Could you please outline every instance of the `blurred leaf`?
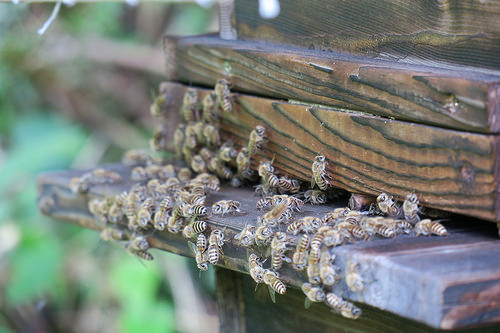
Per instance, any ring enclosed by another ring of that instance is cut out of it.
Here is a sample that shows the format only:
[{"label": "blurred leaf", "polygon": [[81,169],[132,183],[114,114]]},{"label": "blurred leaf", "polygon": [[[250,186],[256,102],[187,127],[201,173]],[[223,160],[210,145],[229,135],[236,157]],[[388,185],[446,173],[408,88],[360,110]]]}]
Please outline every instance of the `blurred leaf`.
[{"label": "blurred leaf", "polygon": [[0,333],[11,333],[12,331],[0,325]]},{"label": "blurred leaf", "polygon": [[62,293],[61,272],[61,266],[63,254],[61,247],[58,241],[48,235],[27,234],[22,241],[20,247],[14,254],[11,263],[12,268],[9,281],[7,286],[6,293],[8,303],[15,305],[24,303],[44,295],[55,297]]},{"label": "blurred leaf", "polygon": [[160,302],[144,304],[144,306],[135,308],[133,311],[127,310],[122,312],[119,319],[122,332],[128,332],[133,333],[140,332],[157,333],[175,332],[174,312],[172,305],[161,301]]},{"label": "blurred leaf", "polygon": [[183,36],[206,33],[207,26],[211,20],[212,16],[210,11],[196,4],[172,4],[176,9],[176,13],[167,29],[167,33],[171,35]]}]

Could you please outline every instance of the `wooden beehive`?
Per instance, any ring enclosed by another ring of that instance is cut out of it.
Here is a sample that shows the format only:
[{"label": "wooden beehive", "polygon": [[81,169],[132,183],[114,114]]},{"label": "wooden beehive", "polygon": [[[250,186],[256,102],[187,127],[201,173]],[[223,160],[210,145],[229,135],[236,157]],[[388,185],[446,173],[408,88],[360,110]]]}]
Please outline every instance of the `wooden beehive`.
[{"label": "wooden beehive", "polygon": [[[353,192],[372,196],[384,191],[402,200],[409,193],[416,193],[424,206],[475,217],[454,217],[447,223],[451,235],[446,238],[403,238],[395,240],[379,240],[336,248],[337,259],[342,264],[353,258],[361,264],[370,287],[359,293],[350,292],[344,283],[336,287],[346,298],[368,305],[362,308],[367,315],[355,321],[329,314],[325,307],[315,306],[309,311],[302,310],[302,300],[293,290],[272,306],[249,286],[248,279],[241,274],[247,272],[247,251],[233,241],[229,242],[220,266],[240,273],[218,270],[217,277],[221,329],[228,332],[257,330],[314,331],[358,330],[365,331],[430,331],[429,327],[408,320],[415,320],[437,329],[456,329],[498,323],[500,319],[500,262],[496,259],[500,250],[493,227],[474,218],[499,222],[499,157],[500,64],[497,56],[500,43],[500,1],[470,1],[465,2],[386,0],[369,3],[362,1],[280,1],[281,11],[277,18],[268,20],[259,17],[257,2],[237,1],[221,6],[221,36],[165,37],[167,83],[163,84],[165,124],[173,134],[185,90],[190,86],[202,96],[221,78],[230,80],[234,109],[222,116],[222,135],[243,147],[250,131],[260,123],[269,130],[269,145],[259,158],[274,159],[279,172],[306,181],[311,179],[310,162],[319,151],[329,159],[329,172],[335,186]],[[88,196],[75,196],[69,189],[70,178],[81,173],[69,171],[43,176],[39,179],[40,207],[44,213],[95,229],[103,228],[94,221],[87,208],[88,199],[122,191],[130,183],[92,188]],[[212,220],[210,225],[227,228],[230,239],[248,223],[256,223],[255,200],[249,189],[227,189],[210,199],[238,198],[249,215]],[[147,237],[153,247],[188,256],[192,254],[182,236],[160,231]],[[286,268],[282,275],[287,284],[297,287],[305,280],[303,274]],[[307,208],[303,214],[319,215],[335,206]],[[131,171],[121,166],[113,166],[126,180]]]}]

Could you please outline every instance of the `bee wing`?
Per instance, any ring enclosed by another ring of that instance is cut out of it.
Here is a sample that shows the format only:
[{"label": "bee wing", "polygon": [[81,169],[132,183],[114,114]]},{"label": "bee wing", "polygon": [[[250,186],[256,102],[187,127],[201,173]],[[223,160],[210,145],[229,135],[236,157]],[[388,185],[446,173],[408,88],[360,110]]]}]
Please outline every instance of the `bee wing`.
[{"label": "bee wing", "polygon": [[306,296],[304,303],[304,307],[305,309],[309,309],[312,304],[312,301],[307,297]]},{"label": "bee wing", "polygon": [[276,299],[275,290],[269,285],[268,284],[268,288],[271,300],[274,303],[276,303]]},{"label": "bee wing", "polygon": [[197,253],[197,248],[196,244],[190,241],[187,242],[189,247],[196,256]]}]

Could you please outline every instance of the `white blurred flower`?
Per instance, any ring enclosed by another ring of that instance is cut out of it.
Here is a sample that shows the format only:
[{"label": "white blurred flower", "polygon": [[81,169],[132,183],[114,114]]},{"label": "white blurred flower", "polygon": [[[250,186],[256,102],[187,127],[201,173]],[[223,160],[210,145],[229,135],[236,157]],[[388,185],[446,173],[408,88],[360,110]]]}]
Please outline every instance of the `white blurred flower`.
[{"label": "white blurred flower", "polygon": [[266,19],[270,19],[274,18],[278,16],[280,11],[280,7],[279,0],[259,0],[259,13],[261,17]]}]

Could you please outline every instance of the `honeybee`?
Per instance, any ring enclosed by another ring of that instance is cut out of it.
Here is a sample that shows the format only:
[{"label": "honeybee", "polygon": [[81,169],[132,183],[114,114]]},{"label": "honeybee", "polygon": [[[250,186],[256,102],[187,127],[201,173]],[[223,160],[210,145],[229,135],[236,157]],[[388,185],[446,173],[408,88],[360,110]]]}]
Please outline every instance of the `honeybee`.
[{"label": "honeybee", "polygon": [[151,218],[154,212],[154,207],[155,209],[154,203],[152,198],[147,198],[142,204],[137,216],[138,220],[137,222],[140,227],[142,228],[146,228],[149,223],[151,222]]},{"label": "honeybee", "polygon": [[222,247],[224,244],[224,233],[220,230],[216,229],[211,232],[209,239],[208,254],[208,261],[213,265],[217,264],[219,260],[221,255],[223,255],[222,251]]},{"label": "honeybee", "polygon": [[[225,166],[221,163],[217,163],[218,169],[215,170],[218,176],[224,179],[229,180],[227,179],[232,179],[233,175],[233,173],[229,167]],[[215,159],[218,159],[216,156]]]},{"label": "honeybee", "polygon": [[375,227],[375,233],[383,237],[388,238],[392,238],[396,237],[396,230],[389,225],[381,224],[377,224]]},{"label": "honeybee", "polygon": [[168,143],[167,138],[167,130],[166,126],[162,124],[154,129],[152,137],[149,142],[150,146],[153,151],[166,151],[168,147],[167,146]]},{"label": "honeybee", "polygon": [[109,222],[114,223],[118,223],[122,218],[124,214],[123,215],[122,205],[118,204],[115,200],[109,208],[107,214],[107,218]]},{"label": "honeybee", "polygon": [[272,161],[261,161],[259,165],[258,172],[259,176],[263,179],[263,185],[269,187],[275,188],[279,187],[279,179],[274,173],[274,168],[272,165]]},{"label": "honeybee", "polygon": [[264,210],[268,210],[272,208],[274,204],[273,203],[273,197],[269,196],[267,196],[257,201],[256,205],[256,209],[260,211]]},{"label": "honeybee", "polygon": [[222,161],[227,163],[235,161],[236,157],[237,157],[238,153],[234,147],[233,148],[233,143],[230,141],[226,141],[220,148],[218,154],[219,159]]},{"label": "honeybee", "polygon": [[147,174],[145,168],[140,166],[136,166],[138,167],[134,167],[131,172],[131,179],[134,181],[143,181],[147,180]]},{"label": "honeybee", "polygon": [[126,196],[124,208],[126,217],[127,217],[128,221],[129,227],[133,227],[135,225],[136,215],[136,206],[137,196],[135,192],[134,191],[130,191],[130,193],[124,192],[120,195],[122,196]]},{"label": "honeybee", "polygon": [[320,190],[326,190],[330,184],[328,180],[329,176],[326,172],[326,167],[327,163],[324,155],[320,154],[316,156],[312,165],[312,169],[311,188],[313,188],[316,184]]},{"label": "honeybee", "polygon": [[207,171],[206,164],[204,160],[201,156],[197,154],[192,157],[191,163],[191,167],[194,172],[199,173],[205,172]]},{"label": "honeybee", "polygon": [[359,318],[362,312],[358,307],[351,303],[346,301],[339,296],[338,296],[333,293],[327,293],[326,296],[325,303],[330,307],[336,312],[340,312],[341,315],[347,318],[354,319]]},{"label": "honeybee", "polygon": [[212,209],[212,214],[217,215],[233,214],[241,212],[239,208],[240,206],[240,202],[233,200],[222,200],[213,204]]},{"label": "honeybee", "polygon": [[292,265],[294,269],[299,270],[303,270],[305,267],[307,263],[307,252],[310,245],[310,236],[307,234],[303,234],[297,239],[296,250],[292,259]]},{"label": "honeybee", "polygon": [[130,150],[126,152],[125,152],[122,158],[122,163],[128,166],[144,166],[150,162],[151,158],[147,151],[143,150]]},{"label": "honeybee", "polygon": [[167,197],[160,203],[158,211],[155,213],[153,221],[153,225],[155,230],[162,231],[165,229],[168,219],[168,211],[171,209],[169,201],[168,203],[163,202],[166,201],[164,200],[170,201],[170,197]]},{"label": "honeybee", "polygon": [[286,191],[290,193],[298,193],[300,189],[300,183],[298,180],[285,177],[281,177],[280,179],[279,177],[279,188],[284,191]]},{"label": "honeybee", "polygon": [[109,184],[118,183],[122,181],[120,174],[114,171],[101,168],[97,168],[90,172],[90,182],[93,184]]},{"label": "honeybee", "polygon": [[210,174],[206,173],[202,173],[197,176],[193,179],[193,183],[198,183],[203,184],[206,190],[210,191],[214,191],[216,192],[220,190],[220,182],[217,176]]},{"label": "honeybee", "polygon": [[180,187],[181,185],[180,180],[176,177],[171,177],[166,180],[165,184],[169,193],[173,193],[177,191]]},{"label": "honeybee", "polygon": [[394,228],[397,234],[403,234],[401,233],[410,234],[413,229],[413,227],[411,223],[405,220],[393,220],[395,221],[391,222],[392,227]]},{"label": "honeybee", "polygon": [[146,183],[147,190],[148,188],[149,193],[154,193],[156,190],[160,185],[160,181],[158,179],[154,178],[154,179],[149,180],[147,184]]},{"label": "honeybee", "polygon": [[232,100],[230,94],[230,87],[229,89],[230,84],[228,80],[224,79],[221,79],[216,83],[214,91],[215,91],[216,99],[216,104],[221,107],[223,111],[228,112],[232,111]]},{"label": "honeybee", "polygon": [[323,241],[324,244],[328,247],[333,247],[341,245],[347,242],[352,240],[350,233],[344,233],[334,228],[332,228],[325,232],[324,233],[325,237]]},{"label": "honeybee", "polygon": [[184,124],[179,124],[176,129],[174,133],[173,139],[175,152],[176,152],[176,156],[179,158],[183,155],[182,148],[184,146],[185,136],[185,129],[186,125]]},{"label": "honeybee", "polygon": [[184,144],[181,148],[181,157],[183,156],[184,158],[184,160],[189,166],[191,163],[193,152],[194,151],[185,144],[187,143],[184,143]]},{"label": "honeybee", "polygon": [[250,225],[246,225],[244,229],[239,233],[235,235],[234,239],[238,241],[241,246],[247,247],[251,246],[254,242],[256,235],[256,230],[255,226]]},{"label": "honeybee", "polygon": [[181,107],[181,113],[183,116],[186,122],[191,122],[196,120],[197,118],[198,98],[198,94],[196,90],[192,88],[188,88],[185,92],[183,99],[183,103]]},{"label": "honeybee", "polygon": [[208,147],[213,147],[211,148],[218,147],[220,144],[220,140],[221,142],[219,131],[215,125],[211,124],[205,124],[203,130],[203,135],[206,143]]},{"label": "honeybee", "polygon": [[192,125],[192,130],[194,133],[196,138],[197,144],[202,145],[205,143],[205,138],[203,132],[204,132],[204,128],[206,124],[200,121],[196,122]]},{"label": "honeybee", "polygon": [[261,217],[258,217],[257,221],[259,224],[271,227],[275,227],[281,222],[282,222],[290,216],[287,214],[288,206],[288,199],[283,201]]},{"label": "honeybee", "polygon": [[167,221],[167,229],[170,233],[174,233],[175,234],[179,232],[182,225],[183,221],[181,214],[179,213],[180,209],[181,208],[175,208],[177,209],[173,212],[172,216],[169,217]]},{"label": "honeybee", "polygon": [[192,173],[190,169],[185,167],[180,169],[179,168],[178,175],[177,174],[178,178],[181,182],[187,182],[191,179]]},{"label": "honeybee", "polygon": [[360,264],[358,263],[354,263],[350,261],[348,261],[347,265],[346,276],[345,281],[346,279],[346,283],[350,289],[354,292],[359,292],[364,290],[365,286],[364,287],[364,282],[360,274]]},{"label": "honeybee", "polygon": [[322,224],[325,225],[333,225],[340,220],[346,218],[350,211],[351,210],[347,207],[343,207],[341,208],[337,208],[335,209],[331,212],[329,212],[323,216],[322,220]]},{"label": "honeybee", "polygon": [[213,152],[209,149],[206,147],[204,147],[200,149],[199,154],[205,162],[207,165],[211,159],[215,156]]},{"label": "honeybee", "polygon": [[406,220],[407,221],[413,225],[414,225],[421,220],[418,214],[419,210],[419,200],[416,194],[412,193],[414,194],[408,194],[403,204],[403,210],[404,216]]},{"label": "honeybee", "polygon": [[251,132],[250,134],[248,143],[247,148],[248,155],[251,157],[255,154],[257,150],[262,150],[263,146],[266,141],[265,133],[265,129],[262,125],[257,125]]},{"label": "honeybee", "polygon": [[313,301],[314,302],[323,302],[325,298],[325,294],[324,290],[320,287],[313,286],[311,283],[307,283],[302,284],[301,288],[304,294],[306,295],[305,304],[304,304],[306,309],[309,308]]},{"label": "honeybee", "polygon": [[189,216],[195,216],[195,217],[208,215],[208,208],[202,205],[198,205],[190,205],[189,210]]},{"label": "honeybee", "polygon": [[250,156],[248,152],[248,149],[244,147],[241,150],[238,154],[236,158],[237,170],[238,175],[244,178],[252,178],[254,174],[253,170],[250,169],[250,163],[251,165]]},{"label": "honeybee", "polygon": [[319,229],[318,232],[314,234],[312,238],[311,239],[311,248],[318,248],[318,250],[321,246],[325,237],[324,233],[320,232],[319,233]]},{"label": "honeybee", "polygon": [[155,258],[147,251],[137,250],[130,247],[128,243],[124,245],[126,246],[125,247],[128,252],[138,257],[148,261],[151,261]]},{"label": "honeybee", "polygon": [[445,227],[440,223],[429,219],[425,219],[418,222],[415,226],[415,228],[416,236],[423,235],[430,235],[445,236],[447,235],[447,231]]},{"label": "honeybee", "polygon": [[315,233],[321,225],[321,220],[319,219],[320,218],[307,216],[293,222],[287,227],[287,232],[296,235],[300,232],[311,233]]},{"label": "honeybee", "polygon": [[207,251],[207,240],[205,236],[205,235],[201,234],[198,234],[196,244],[189,242],[191,243],[189,243],[195,255],[195,259],[197,264],[197,266],[200,270],[205,271],[208,269],[207,256],[206,249]]},{"label": "honeybee", "polygon": [[325,303],[336,312],[340,312],[343,306],[345,301],[339,296],[333,293],[327,293],[326,296]]},{"label": "honeybee", "polygon": [[385,193],[381,193],[377,198],[377,205],[381,212],[391,217],[398,217],[402,215],[401,208],[394,202],[392,197]]},{"label": "honeybee", "polygon": [[69,186],[71,190],[74,194],[81,194],[86,193],[89,191],[91,184],[89,180],[90,176],[89,175],[85,176],[85,174],[81,176],[83,177],[75,177],[70,180]]},{"label": "honeybee", "polygon": [[322,283],[327,286],[331,286],[338,282],[340,278],[335,266],[333,264],[335,260],[335,255],[332,256],[328,251],[324,251],[321,255],[320,262],[320,272],[319,272]]},{"label": "honeybee", "polygon": [[309,190],[304,193],[305,202],[309,202],[314,205],[318,205],[323,204],[327,202],[327,198],[325,193],[323,191],[317,190]]},{"label": "honeybee", "polygon": [[97,198],[93,198],[95,199],[90,200],[88,204],[88,208],[90,212],[91,213],[101,222],[105,224],[108,220],[108,215],[109,207],[111,203],[105,198],[101,199]]},{"label": "honeybee", "polygon": [[114,227],[107,227],[102,230],[100,235],[101,237],[104,241],[123,240],[127,240],[129,237],[129,235],[127,231]]},{"label": "honeybee", "polygon": [[[311,262],[311,259],[307,266],[307,269],[306,269],[309,282],[310,283],[314,285],[320,284],[321,283],[320,270],[319,266],[317,262]],[[312,254],[313,250],[311,250]]]},{"label": "honeybee", "polygon": [[342,222],[341,222],[336,225],[338,231],[348,237],[350,236],[354,236],[356,238],[361,239],[365,239],[365,241],[368,237],[368,234],[360,227],[356,225],[346,221]]},{"label": "honeybee", "polygon": [[304,201],[294,196],[290,196],[289,198],[288,196],[288,207],[292,210],[298,212],[300,212],[301,209],[304,204]]},{"label": "honeybee", "polygon": [[265,271],[265,270],[262,266],[260,259],[256,254],[252,253],[248,257],[249,272],[253,280],[258,284],[263,282],[263,278]]},{"label": "honeybee", "polygon": [[185,138],[184,145],[185,145],[190,149],[194,149],[201,142],[198,142],[197,137],[198,137],[195,126],[195,123],[190,123],[186,125],[185,132]]},{"label": "honeybee", "polygon": [[201,233],[207,229],[207,225],[206,222],[202,221],[195,221],[195,222],[189,225],[185,226],[182,233],[185,238],[192,238]]},{"label": "honeybee", "polygon": [[352,193],[349,199],[348,203],[348,207],[352,210],[365,210],[369,208],[371,204],[375,201],[374,197],[362,194]]},{"label": "honeybee", "polygon": [[263,225],[261,226],[260,226],[256,229],[255,240],[256,245],[261,246],[259,245],[264,245],[268,244],[273,236],[273,231],[268,227],[264,225]]},{"label": "honeybee", "polygon": [[216,103],[217,96],[216,96],[215,92],[211,92],[207,94],[206,94],[202,101],[202,120],[207,123],[214,123],[218,122],[219,118],[218,110],[218,106]]},{"label": "honeybee", "polygon": [[277,272],[267,269],[265,270],[264,271],[263,278],[263,282],[267,285],[268,285],[270,295],[273,302],[274,303],[276,302],[275,297],[275,292],[276,292],[283,295],[286,291],[286,287],[284,283],[279,279],[279,276]]},{"label": "honeybee", "polygon": [[290,259],[283,254],[286,252],[288,243],[288,237],[286,233],[280,232],[276,232],[271,242],[271,265],[272,269],[276,271],[280,269],[284,260],[290,262]]},{"label": "honeybee", "polygon": [[153,117],[161,117],[164,110],[165,97],[164,95],[160,95],[156,97],[150,107],[150,112]]},{"label": "honeybee", "polygon": [[125,244],[125,248],[129,251],[128,252],[148,261],[153,260],[153,256],[146,250],[149,248],[149,244],[145,237],[143,236],[134,236]]}]

